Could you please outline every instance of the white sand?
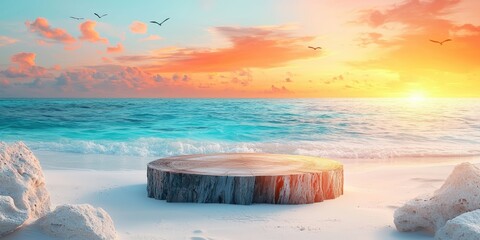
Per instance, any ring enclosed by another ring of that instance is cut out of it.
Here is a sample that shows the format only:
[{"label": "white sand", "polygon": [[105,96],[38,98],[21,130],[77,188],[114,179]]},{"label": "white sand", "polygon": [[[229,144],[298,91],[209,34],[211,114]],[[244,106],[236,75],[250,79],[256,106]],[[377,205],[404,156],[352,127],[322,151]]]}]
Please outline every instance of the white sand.
[{"label": "white sand", "polygon": [[[146,163],[154,159],[92,155],[82,155],[35,152],[42,164],[53,205],[88,203],[106,210],[111,216],[121,239],[189,239],[193,240],[210,239],[379,239],[433,239],[428,233],[401,233],[396,231],[393,222],[393,210],[404,202],[420,194],[432,192],[440,186],[456,164],[465,161],[480,164],[480,158],[422,159],[409,159],[379,162],[345,161],[345,194],[338,199],[307,205],[276,205],[256,204],[247,206],[219,204],[168,203],[148,198],[146,192]],[[19,239],[52,239],[40,233],[35,227],[27,227],[5,238],[6,240]]]}]

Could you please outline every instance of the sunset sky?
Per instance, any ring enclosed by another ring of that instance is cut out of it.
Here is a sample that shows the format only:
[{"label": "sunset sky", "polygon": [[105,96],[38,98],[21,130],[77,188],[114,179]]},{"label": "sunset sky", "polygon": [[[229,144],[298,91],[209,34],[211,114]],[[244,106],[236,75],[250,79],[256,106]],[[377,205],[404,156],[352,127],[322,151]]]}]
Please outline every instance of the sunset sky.
[{"label": "sunset sky", "polygon": [[[284,0],[174,1],[78,1],[48,0],[42,1],[2,0],[0,11],[0,97],[268,97],[407,97],[417,95],[428,97],[480,97],[480,0],[312,0],[288,1]],[[170,17],[161,27],[148,22],[152,20],[160,21]],[[442,45],[428,41],[449,39],[453,40]],[[100,19],[93,12],[108,15]],[[81,20],[70,19],[70,16],[85,18]],[[318,51],[307,46],[321,46]]]}]

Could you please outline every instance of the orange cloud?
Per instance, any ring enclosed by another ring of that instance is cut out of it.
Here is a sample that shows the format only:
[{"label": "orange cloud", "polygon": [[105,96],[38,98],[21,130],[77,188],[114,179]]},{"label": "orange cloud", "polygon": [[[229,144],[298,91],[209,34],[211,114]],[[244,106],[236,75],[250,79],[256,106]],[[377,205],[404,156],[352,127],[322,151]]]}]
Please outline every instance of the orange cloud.
[{"label": "orange cloud", "polygon": [[135,21],[130,25],[130,29],[132,33],[139,34],[145,34],[147,31],[147,25],[144,23],[139,21]]},{"label": "orange cloud", "polygon": [[[377,9],[367,11],[362,18],[363,22],[368,24],[379,31],[389,28],[388,23],[401,24],[405,27],[394,39],[388,39],[378,34],[371,35],[364,43],[381,43],[382,47],[390,47],[390,51],[385,52],[384,56],[377,59],[366,62],[366,66],[391,69],[397,71],[411,71],[417,69],[435,69],[440,71],[463,72],[480,68],[480,49],[477,45],[480,41],[480,27],[469,23],[461,24],[448,19],[448,14],[453,12],[461,0],[441,0],[427,1],[409,0],[401,4],[382,11]],[[430,42],[429,39],[443,40],[451,37],[452,41],[442,46]]]},{"label": "orange cloud", "polygon": [[390,22],[399,22],[410,25],[414,25],[418,27],[425,26],[425,24],[429,25],[434,23],[444,21],[438,18],[449,14],[453,8],[461,2],[461,0],[436,0],[430,1],[408,0],[401,4],[393,7],[384,11],[376,10],[368,10],[363,20],[369,23],[371,26],[376,27],[383,25]]},{"label": "orange cloud", "polygon": [[110,53],[118,53],[123,52],[124,48],[122,44],[120,43],[118,43],[117,46],[109,47],[107,47],[107,52]]},{"label": "orange cloud", "polygon": [[160,57],[153,56],[150,58],[154,60],[158,59],[162,61],[157,64],[152,64],[144,67],[148,70],[154,72],[214,72],[235,71],[248,68],[268,68],[281,66],[291,61],[296,60],[310,58],[318,56],[318,52],[309,51],[307,47],[308,42],[312,41],[315,37],[298,37],[292,36],[282,28],[278,27],[218,27],[214,29],[229,40],[231,47],[216,49],[180,49]]},{"label": "orange cloud", "polygon": [[21,52],[21,53],[16,54],[11,57],[11,62],[17,65],[17,67],[12,66],[5,70],[0,72],[3,75],[8,78],[12,78],[35,77],[41,77],[46,75],[48,69],[38,66],[36,66],[35,61],[36,53]]},{"label": "orange cloud", "polygon": [[33,66],[35,66],[35,60],[36,54],[34,53],[27,53],[23,52],[12,56],[11,59],[12,63],[14,63],[18,64],[20,68],[27,68]]},{"label": "orange cloud", "polygon": [[[366,46],[374,42],[378,49],[378,54],[372,54],[369,59],[352,64],[363,69],[375,69],[381,71],[385,70],[393,77],[381,83],[378,93],[384,96],[402,96],[413,90],[421,90],[432,96],[476,96],[480,90],[480,86],[468,74],[478,73],[480,69],[480,49],[477,45],[480,41],[480,27],[470,23],[451,19],[460,8],[461,0],[434,0],[430,1],[408,0],[385,9],[372,9],[365,11],[360,21],[372,27],[377,34],[368,35],[363,42]],[[431,39],[441,41],[445,39],[453,39],[442,45],[431,43]],[[388,38],[388,33],[392,33],[392,27],[395,35]]]},{"label": "orange cloud", "polygon": [[94,29],[96,25],[96,22],[94,21],[88,20],[80,25],[80,30],[82,34],[79,38],[82,40],[93,42],[99,42],[108,43],[108,40],[105,38],[100,37],[99,33]]},{"label": "orange cloud", "polygon": [[72,43],[76,41],[74,37],[73,37],[64,30],[59,28],[52,28],[49,24],[47,20],[47,19],[39,17],[32,23],[28,21],[25,23],[28,29],[32,32],[34,32],[41,36],[45,38],[63,43]]}]

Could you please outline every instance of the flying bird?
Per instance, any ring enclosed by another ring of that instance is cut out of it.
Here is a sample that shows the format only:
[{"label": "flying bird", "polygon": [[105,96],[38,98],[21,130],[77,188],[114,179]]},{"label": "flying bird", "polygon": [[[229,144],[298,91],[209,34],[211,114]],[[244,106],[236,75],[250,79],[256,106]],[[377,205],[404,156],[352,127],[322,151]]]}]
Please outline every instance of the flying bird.
[{"label": "flying bird", "polygon": [[323,49],[320,47],[316,47],[308,46],[308,48],[310,48],[314,50]]},{"label": "flying bird", "polygon": [[75,17],[70,16],[70,18],[77,20],[82,20],[85,18]]},{"label": "flying bird", "polygon": [[437,43],[441,45],[444,45],[442,44],[449,41],[453,41],[451,39],[447,39],[440,42],[440,41],[433,40],[429,40],[432,42]]},{"label": "flying bird", "polygon": [[95,15],[99,18],[101,18],[105,16],[107,16],[107,14],[104,14],[100,16],[99,14],[95,13],[93,14]]},{"label": "flying bird", "polygon": [[156,24],[160,26],[162,26],[163,23],[170,19],[171,18],[166,18],[166,19],[159,23],[160,22],[154,21],[150,21],[150,23],[152,23]]}]

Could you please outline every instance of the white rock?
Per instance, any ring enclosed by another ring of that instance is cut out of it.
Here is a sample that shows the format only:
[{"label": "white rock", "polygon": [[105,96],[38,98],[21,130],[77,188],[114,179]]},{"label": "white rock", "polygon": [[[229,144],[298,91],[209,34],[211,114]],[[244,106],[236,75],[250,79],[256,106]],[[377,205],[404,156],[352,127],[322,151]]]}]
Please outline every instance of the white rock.
[{"label": "white rock", "polygon": [[86,239],[93,240],[106,240],[117,239],[115,228],[112,220],[108,213],[101,208],[95,208],[87,204],[82,204],[80,205],[63,205],[59,206],[52,212],[39,221],[40,225],[44,230],[49,235],[63,239],[78,240],[82,240]]},{"label": "white rock", "polygon": [[397,230],[402,231],[414,231],[423,229],[434,232],[444,226],[447,221],[456,217],[466,212],[472,211],[480,208],[480,169],[469,163],[463,163],[456,166],[453,171],[442,186],[431,195],[416,198],[407,202],[405,205],[397,209],[394,214],[394,220]]},{"label": "white rock", "polygon": [[15,206],[14,201],[10,196],[0,196],[0,236],[7,234],[13,231],[18,227],[22,225],[28,217],[28,213],[19,209]]},{"label": "white rock", "polygon": [[471,212],[465,213],[451,220],[447,221],[444,227],[441,228],[435,235],[435,240],[449,240],[453,239],[458,240],[476,240],[480,239],[480,210],[476,210]]},{"label": "white rock", "polygon": [[25,144],[21,142],[10,145],[0,142],[0,196],[10,197],[14,203],[11,207],[5,207],[11,203],[7,198],[3,198],[3,206],[0,215],[4,215],[6,223],[0,219],[0,225],[2,226],[8,222],[6,219],[18,219],[23,214],[7,216],[9,213],[13,214],[16,210],[24,212],[27,214],[20,225],[8,231],[0,231],[0,236],[14,230],[28,220],[33,220],[43,216],[50,211],[50,197],[45,185],[45,181],[41,167],[38,160],[28,148]]}]

